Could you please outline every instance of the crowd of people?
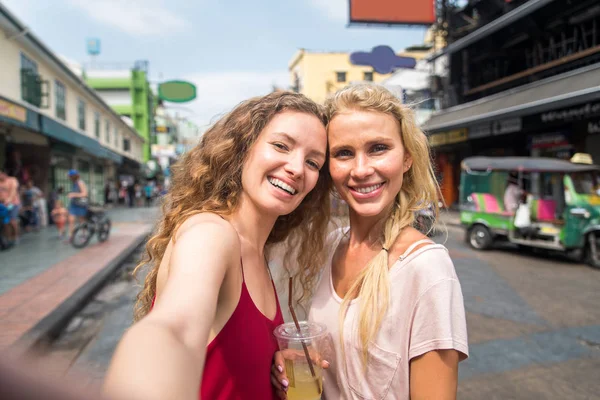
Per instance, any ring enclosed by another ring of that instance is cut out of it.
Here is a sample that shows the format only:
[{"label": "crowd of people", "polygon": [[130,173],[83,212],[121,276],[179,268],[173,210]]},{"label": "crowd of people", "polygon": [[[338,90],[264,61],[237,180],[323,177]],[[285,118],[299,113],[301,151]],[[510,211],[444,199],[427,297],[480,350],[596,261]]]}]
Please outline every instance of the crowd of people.
[{"label": "crowd of people", "polygon": [[164,185],[153,180],[147,180],[143,185],[138,181],[124,181],[117,183],[110,179],[106,184],[104,190],[104,196],[105,204],[109,205],[120,205],[130,207],[150,207],[155,205],[156,200],[165,194],[166,190]]},{"label": "crowd of people", "polygon": [[[67,175],[71,182],[71,186],[66,193],[67,205],[63,201],[65,190],[62,186],[55,189],[46,195],[35,183],[31,178],[22,183],[15,177],[10,175],[5,171],[0,170],[0,219],[2,230],[1,234],[6,235],[9,242],[17,244],[22,233],[36,231],[49,225],[56,226],[59,238],[68,242],[77,223],[82,222],[86,217],[90,199],[88,185],[81,177],[78,170],[72,168]],[[105,206],[148,207],[154,205],[157,199],[166,193],[164,186],[153,181],[146,181],[143,186],[137,181],[131,184],[124,181],[117,186],[110,180],[105,184],[104,195],[104,202]]]}]

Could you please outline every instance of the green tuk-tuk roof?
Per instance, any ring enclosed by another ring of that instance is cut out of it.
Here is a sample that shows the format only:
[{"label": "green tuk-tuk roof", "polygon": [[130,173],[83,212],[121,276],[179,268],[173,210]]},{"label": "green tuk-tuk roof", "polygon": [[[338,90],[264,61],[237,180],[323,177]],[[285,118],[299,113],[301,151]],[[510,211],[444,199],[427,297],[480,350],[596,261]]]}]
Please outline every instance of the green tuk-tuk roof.
[{"label": "green tuk-tuk roof", "polygon": [[562,172],[567,173],[591,171],[600,171],[600,166],[591,164],[579,164],[559,159],[539,157],[468,157],[463,160],[461,164],[461,168],[467,171],[471,170],[480,171],[512,171],[535,172]]}]

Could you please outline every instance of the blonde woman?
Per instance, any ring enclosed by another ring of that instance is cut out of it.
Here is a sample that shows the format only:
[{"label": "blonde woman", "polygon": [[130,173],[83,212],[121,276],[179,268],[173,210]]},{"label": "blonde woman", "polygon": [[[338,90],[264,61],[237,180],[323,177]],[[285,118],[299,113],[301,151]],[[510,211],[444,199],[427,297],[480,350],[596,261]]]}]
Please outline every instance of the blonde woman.
[{"label": "blonde woman", "polygon": [[276,396],[270,382],[270,369],[277,344],[272,332],[283,319],[265,257],[271,245],[295,237],[302,243],[297,261],[304,267],[301,278],[308,288],[323,262],[317,256],[322,248],[328,215],[329,178],[327,174],[325,116],[322,108],[301,94],[276,92],[243,102],[205,133],[200,143],[173,168],[173,180],[156,233],[148,242],[146,259],[142,262],[151,267],[138,298],[135,324],[124,336],[115,353],[105,383],[106,391],[117,398],[142,399],[199,399],[211,400],[248,399],[272,399]]},{"label": "blonde woman", "polygon": [[[331,365],[324,373],[324,398],[331,400],[344,399],[455,399],[457,389],[458,363],[468,356],[466,321],[461,287],[446,248],[431,241],[424,235],[412,227],[415,212],[437,202],[438,187],[434,177],[427,139],[417,126],[412,112],[385,88],[371,85],[355,85],[339,91],[326,104],[330,121],[328,127],[331,177],[337,194],[349,205],[349,228],[339,229],[329,236],[331,246],[326,265],[312,300],[309,319],[326,324],[331,335],[334,352],[327,357]],[[273,368],[274,383],[283,399],[288,383],[281,356],[278,352]]]}]

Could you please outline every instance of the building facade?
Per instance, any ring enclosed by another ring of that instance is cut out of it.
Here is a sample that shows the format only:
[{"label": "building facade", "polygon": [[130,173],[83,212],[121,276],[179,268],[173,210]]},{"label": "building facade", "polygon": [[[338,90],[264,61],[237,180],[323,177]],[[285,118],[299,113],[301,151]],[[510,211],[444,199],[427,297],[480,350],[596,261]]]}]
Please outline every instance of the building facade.
[{"label": "building facade", "polygon": [[152,92],[148,78],[147,62],[136,62],[133,68],[116,70],[108,69],[86,69],[84,76],[86,83],[91,87],[96,90],[100,97],[120,115],[130,119],[134,128],[145,141],[143,149],[143,161],[147,162],[151,157],[151,145],[155,143],[154,132],[154,112],[156,99]]},{"label": "building facade", "polygon": [[116,178],[116,169],[125,162],[140,167],[144,140],[135,130],[128,125],[88,86],[61,61],[54,53],[5,7],[0,4],[0,116],[0,167],[10,175],[17,177],[22,184],[31,179],[46,194],[61,187],[68,193],[71,186],[67,176],[68,169],[79,169],[82,179],[89,185],[91,202],[104,203],[104,184],[110,179]]},{"label": "building facade", "polygon": [[373,70],[373,67],[353,65],[350,61],[350,53],[342,52],[322,52],[299,49],[292,58],[288,66],[290,77],[290,82],[292,90],[303,94],[315,101],[322,104],[328,95],[354,82],[361,82],[366,81],[381,82],[391,74],[379,74]]},{"label": "building facade", "polygon": [[470,1],[450,18],[450,28],[452,41],[442,50],[429,57],[429,62],[436,63],[444,59],[448,69],[445,74],[434,75],[432,91],[439,101],[443,109],[431,117],[424,125],[436,154],[436,160],[446,203],[451,204],[457,201],[461,159],[471,155],[506,156],[541,156],[568,159],[576,152],[591,153],[596,164],[600,163],[600,10],[596,0],[582,0],[575,2],[564,0],[517,0],[503,4],[490,0]]},{"label": "building facade", "polygon": [[437,32],[431,28],[426,31],[424,42],[422,44],[409,47],[403,53],[403,55],[412,57],[417,60],[414,68],[399,68],[394,71],[391,76],[383,80],[381,84],[397,95],[402,98],[403,103],[409,105],[415,113],[416,120],[420,125],[427,121],[435,111],[439,109],[439,102],[432,96],[431,85],[431,75],[445,74],[445,65],[441,62],[431,65],[426,58],[435,52],[435,50],[445,46],[445,42],[443,36],[435,33]]}]

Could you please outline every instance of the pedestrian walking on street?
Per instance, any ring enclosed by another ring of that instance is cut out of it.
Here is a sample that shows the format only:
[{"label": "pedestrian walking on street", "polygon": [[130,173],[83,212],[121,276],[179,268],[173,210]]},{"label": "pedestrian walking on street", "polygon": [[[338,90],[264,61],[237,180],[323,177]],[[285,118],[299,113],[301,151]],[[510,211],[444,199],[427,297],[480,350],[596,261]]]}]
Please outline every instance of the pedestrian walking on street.
[{"label": "pedestrian walking on street", "polygon": [[[329,399],[456,399],[458,378],[458,362],[468,357],[468,347],[465,312],[461,288],[452,262],[445,247],[434,243],[413,227],[415,212],[434,203],[436,215],[438,186],[434,176],[427,138],[418,127],[412,111],[387,89],[374,85],[353,85],[341,90],[326,102],[328,117],[329,168],[336,194],[348,203],[350,227],[337,229],[329,236],[327,264],[312,300],[309,320],[324,324],[332,335],[333,347],[329,368],[324,371],[323,394]],[[272,369],[280,397],[284,398],[288,382],[282,355],[278,352]]]},{"label": "pedestrian walking on street", "polygon": [[38,230],[41,225],[41,213],[38,200],[43,197],[43,193],[39,188],[35,186],[32,180],[28,180],[24,189],[22,203],[22,208],[24,216],[25,231],[30,232],[32,228]]},{"label": "pedestrian walking on street", "polygon": [[68,213],[67,209],[63,205],[61,200],[57,199],[54,204],[54,208],[51,212],[51,215],[53,222],[56,226],[58,230],[59,236],[60,239],[64,239],[64,233],[66,221],[67,221]]},{"label": "pedestrian walking on street", "polygon": [[7,175],[4,171],[0,170],[0,197],[5,199],[3,204],[9,209],[9,214],[10,224],[12,228],[8,240],[14,243],[18,243],[19,239],[19,229],[20,217],[19,219],[21,205],[18,180],[14,177]]},{"label": "pedestrian walking on street", "polygon": [[266,259],[270,246],[294,237],[300,245],[296,260],[303,268],[300,276],[305,288],[315,281],[322,264],[321,257],[329,210],[329,183],[326,166],[326,121],[322,108],[301,94],[286,92],[275,92],[265,96],[245,101],[217,122],[204,134],[200,143],[173,166],[172,182],[165,198],[165,213],[160,220],[156,233],[148,242],[146,263],[151,267],[138,300],[136,315],[137,322],[124,336],[116,351],[105,382],[107,392],[116,397],[154,399],[232,399],[276,399],[270,380],[270,370],[277,343],[272,331],[284,321]]},{"label": "pedestrian walking on street", "polygon": [[145,187],[144,185],[145,202],[145,206],[147,207],[151,207],[152,203],[153,191],[154,190],[153,186],[150,181],[147,181]]},{"label": "pedestrian walking on street", "polygon": [[69,210],[69,238],[71,238],[74,230],[76,221],[80,223],[84,222],[87,214],[88,206],[88,191],[85,182],[81,179],[78,170],[72,169],[68,172],[68,176],[72,182],[72,187],[68,197],[70,200],[68,212]]},{"label": "pedestrian walking on street", "polygon": [[137,182],[134,186],[135,196],[135,206],[138,207],[143,207],[144,203],[143,189],[141,185]]}]

